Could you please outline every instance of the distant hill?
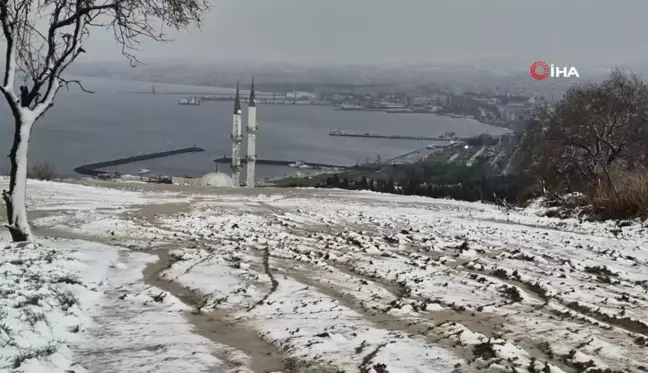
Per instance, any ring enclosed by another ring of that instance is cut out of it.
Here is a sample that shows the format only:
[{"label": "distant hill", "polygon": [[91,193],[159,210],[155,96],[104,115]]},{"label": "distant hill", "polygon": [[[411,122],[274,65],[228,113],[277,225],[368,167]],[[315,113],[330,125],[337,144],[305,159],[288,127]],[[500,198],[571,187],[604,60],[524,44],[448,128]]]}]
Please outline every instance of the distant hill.
[{"label": "distant hill", "polygon": [[70,68],[70,73],[76,75],[178,83],[218,86],[228,86],[233,84],[239,79],[246,80],[254,76],[259,83],[281,83],[310,84],[314,82],[327,84],[358,85],[417,84],[433,82],[444,84],[475,86],[476,85],[509,84],[509,77],[498,76],[487,71],[468,66],[431,65],[401,66],[373,66],[369,65],[355,66],[303,66],[288,64],[224,64],[202,65],[187,63],[167,63],[163,62],[131,68],[128,64],[116,63],[81,62]]}]

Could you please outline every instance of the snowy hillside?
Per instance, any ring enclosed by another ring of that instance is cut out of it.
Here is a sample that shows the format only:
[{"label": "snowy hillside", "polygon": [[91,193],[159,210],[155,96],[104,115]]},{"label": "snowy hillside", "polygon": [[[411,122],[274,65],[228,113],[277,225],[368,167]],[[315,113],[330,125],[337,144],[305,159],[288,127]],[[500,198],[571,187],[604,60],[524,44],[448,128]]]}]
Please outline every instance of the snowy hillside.
[{"label": "snowy hillside", "polygon": [[[63,237],[43,240],[38,251],[12,246],[4,250],[0,268],[7,274],[0,286],[2,319],[23,337],[18,341],[2,328],[1,368],[10,371],[18,358],[23,372],[149,372],[359,372],[363,373],[468,372],[608,372],[640,372],[648,369],[648,245],[642,226],[625,227],[537,217],[533,210],[503,211],[488,205],[360,192],[297,189],[211,190],[131,184],[101,184],[112,188],[29,181],[29,203],[36,234]],[[60,285],[62,277],[76,279]],[[45,349],[49,353],[24,354]]]}]

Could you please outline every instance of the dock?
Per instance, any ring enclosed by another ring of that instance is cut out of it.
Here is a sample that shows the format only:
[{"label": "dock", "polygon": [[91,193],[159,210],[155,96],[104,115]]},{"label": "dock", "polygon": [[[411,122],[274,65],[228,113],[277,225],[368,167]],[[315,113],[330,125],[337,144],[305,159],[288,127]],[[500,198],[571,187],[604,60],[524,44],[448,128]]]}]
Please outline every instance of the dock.
[{"label": "dock", "polygon": [[329,130],[329,136],[355,137],[366,138],[379,138],[390,139],[409,140],[432,141],[445,142],[460,141],[463,139],[444,137],[413,136],[407,135],[389,135],[374,133],[357,133],[346,131],[333,130]]},{"label": "dock", "polygon": [[75,172],[82,175],[97,176],[108,173],[106,171],[102,171],[99,169],[110,167],[126,164],[147,160],[166,157],[181,154],[188,153],[203,152],[204,149],[195,146],[191,147],[178,149],[160,152],[144,154],[101,162],[93,163],[80,166],[74,169]]},{"label": "dock", "polygon": [[[289,166],[296,163],[295,161],[273,160],[257,159],[256,164],[266,165]],[[345,166],[326,164],[319,163],[303,162],[304,165],[308,165],[316,169],[329,168],[333,168],[346,169],[351,167]],[[214,162],[219,163],[231,163],[233,158],[227,157],[223,157],[214,160]],[[241,162],[243,164],[247,163],[246,159],[242,157]]]}]

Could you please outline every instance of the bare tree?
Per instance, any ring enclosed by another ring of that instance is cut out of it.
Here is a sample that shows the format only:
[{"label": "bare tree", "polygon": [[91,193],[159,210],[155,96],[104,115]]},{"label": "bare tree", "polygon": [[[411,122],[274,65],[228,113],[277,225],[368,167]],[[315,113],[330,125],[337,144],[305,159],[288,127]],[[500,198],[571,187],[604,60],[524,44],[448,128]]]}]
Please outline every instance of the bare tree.
[{"label": "bare tree", "polygon": [[48,162],[43,162],[45,163],[35,165],[31,167],[27,174],[27,178],[34,179],[48,181],[54,180],[57,176],[56,174],[56,170],[54,165]]},{"label": "bare tree", "polygon": [[537,119],[529,124],[520,142],[521,156],[518,165],[521,169],[551,190],[558,192],[571,191],[586,191],[594,189],[610,189],[617,200],[619,197],[618,184],[628,172],[646,171],[648,158],[648,86],[635,75],[627,75],[620,71],[614,71],[606,81],[599,83],[586,83],[571,88],[560,102],[551,107],[540,107],[536,115]]},{"label": "bare tree", "polygon": [[[135,53],[140,42],[144,38],[160,41],[168,41],[163,28],[180,29],[192,24],[199,25],[208,7],[205,0],[0,0],[0,22],[5,43],[5,58],[4,75],[0,89],[11,110],[15,127],[13,143],[9,156],[11,165],[9,190],[4,190],[2,195],[7,207],[8,228],[14,241],[29,241],[33,239],[26,215],[26,187],[28,144],[33,125],[51,107],[60,88],[74,83],[85,90],[79,81],[67,80],[61,75],[85,51],[83,47],[93,29],[111,29],[115,39],[121,46],[122,54],[128,58],[132,65],[136,63]],[[20,85],[16,93],[18,80]]]}]

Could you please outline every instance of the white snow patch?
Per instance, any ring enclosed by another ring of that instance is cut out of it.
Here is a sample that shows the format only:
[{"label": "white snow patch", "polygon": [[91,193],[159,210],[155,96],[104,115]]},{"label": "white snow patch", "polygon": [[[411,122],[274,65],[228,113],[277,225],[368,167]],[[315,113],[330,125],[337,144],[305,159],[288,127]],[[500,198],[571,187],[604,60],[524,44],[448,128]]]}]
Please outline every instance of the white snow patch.
[{"label": "white snow patch", "polygon": [[74,241],[42,241],[42,246],[9,244],[0,242],[2,249],[0,253],[0,317],[1,323],[0,330],[0,365],[1,369],[29,372],[64,372],[70,369],[77,369],[71,348],[84,339],[83,332],[92,322],[87,310],[100,298],[105,286],[102,281],[107,271],[109,260],[114,257],[114,253],[104,252],[93,261],[84,262],[81,258],[75,256],[75,251],[100,246],[96,244]]}]

